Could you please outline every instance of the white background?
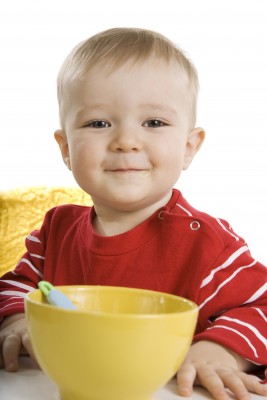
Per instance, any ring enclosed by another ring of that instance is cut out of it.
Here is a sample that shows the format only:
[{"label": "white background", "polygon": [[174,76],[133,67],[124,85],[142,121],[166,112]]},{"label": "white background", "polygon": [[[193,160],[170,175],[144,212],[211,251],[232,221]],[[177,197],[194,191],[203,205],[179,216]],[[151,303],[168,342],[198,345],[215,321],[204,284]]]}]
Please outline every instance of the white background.
[{"label": "white background", "polygon": [[127,1],[97,0],[93,1],[71,0],[0,0],[0,168],[1,174],[0,191],[22,186],[41,185],[54,185],[74,186],[75,182],[61,160],[52,132],[59,127],[56,98],[56,75],[65,57],[78,42],[102,30],[117,26],[135,26],[156,30],[167,36],[185,50],[198,69],[201,88],[197,124],[205,128],[207,135],[206,141],[189,170],[184,172],[177,186],[194,206],[213,215],[227,219],[237,233],[246,238],[254,256],[267,264],[267,215],[266,211],[267,197],[267,39],[267,0],[155,0]]}]

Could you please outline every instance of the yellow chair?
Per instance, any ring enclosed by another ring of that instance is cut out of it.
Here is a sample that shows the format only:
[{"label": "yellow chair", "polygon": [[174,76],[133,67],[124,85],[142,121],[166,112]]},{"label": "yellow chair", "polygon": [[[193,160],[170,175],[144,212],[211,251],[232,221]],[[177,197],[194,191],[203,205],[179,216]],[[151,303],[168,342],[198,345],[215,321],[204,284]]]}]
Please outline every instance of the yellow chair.
[{"label": "yellow chair", "polygon": [[62,204],[69,204],[92,205],[91,197],[78,188],[56,187],[45,187],[41,186],[37,187],[20,188],[3,192],[0,192],[0,276],[6,272],[14,268],[16,264],[25,251],[25,238],[32,230],[40,228],[42,222],[46,211],[55,206]]}]

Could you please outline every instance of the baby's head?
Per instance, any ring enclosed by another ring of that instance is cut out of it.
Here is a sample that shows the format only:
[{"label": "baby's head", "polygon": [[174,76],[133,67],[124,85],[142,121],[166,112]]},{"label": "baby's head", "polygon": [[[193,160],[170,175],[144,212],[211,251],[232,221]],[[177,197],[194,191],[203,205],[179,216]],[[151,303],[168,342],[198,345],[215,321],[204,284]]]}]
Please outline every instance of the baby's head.
[{"label": "baby's head", "polygon": [[58,76],[57,85],[57,90],[61,125],[64,127],[64,123],[66,112],[66,105],[68,102],[70,94],[70,88],[78,82],[80,83],[90,71],[99,66],[105,66],[106,70],[111,72],[120,67],[127,62],[131,61],[135,64],[144,62],[152,57],[157,59],[166,63],[177,63],[177,67],[184,73],[186,80],[189,106],[188,111],[192,126],[194,126],[196,118],[197,99],[198,89],[198,79],[197,72],[193,64],[175,44],[162,35],[156,32],[144,29],[134,28],[114,28],[99,33],[82,42],[75,47],[66,59],[62,66]]},{"label": "baby's head", "polygon": [[157,33],[142,29],[126,28],[116,28],[100,33],[80,44],[73,50],[64,63],[58,76],[58,95],[61,124],[61,128],[55,132],[55,137],[59,145],[64,162],[71,171],[78,185],[92,197],[97,213],[109,215],[115,211],[131,212],[139,210],[142,216],[147,216],[159,207],[166,204],[171,195],[173,186],[179,178],[181,171],[187,169],[201,145],[205,132],[200,128],[195,128],[196,106],[198,87],[197,74],[193,65],[175,45],[163,36]]}]

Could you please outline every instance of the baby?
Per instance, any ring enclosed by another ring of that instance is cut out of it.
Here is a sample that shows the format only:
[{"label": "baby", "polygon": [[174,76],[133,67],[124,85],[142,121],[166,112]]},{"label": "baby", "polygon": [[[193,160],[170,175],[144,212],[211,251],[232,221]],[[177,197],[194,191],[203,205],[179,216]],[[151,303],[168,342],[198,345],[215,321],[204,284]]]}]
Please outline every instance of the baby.
[{"label": "baby", "polygon": [[195,127],[198,86],[197,73],[193,65],[173,43],[160,34],[143,29],[115,28],[97,34],[77,46],[65,60],[58,77],[58,96],[61,128],[54,133],[64,162],[80,187],[92,197],[94,207],[63,205],[48,211],[41,228],[31,233],[26,240],[26,252],[13,271],[5,274],[0,282],[0,316],[2,320],[0,328],[1,366],[10,371],[17,371],[19,354],[27,352],[34,358],[24,315],[24,297],[27,292],[33,290],[42,278],[56,285],[73,284],[126,286],[172,293],[195,301],[199,307],[199,318],[193,342],[186,359],[177,374],[178,394],[190,397],[194,383],[206,388],[216,400],[229,399],[228,388],[240,400],[249,400],[249,392],[267,396],[267,386],[249,373],[267,364],[267,271],[265,266],[253,259],[245,241],[235,233],[225,220],[215,218],[192,207],[174,186],[183,170],[187,169],[203,143],[205,134],[203,128]]}]

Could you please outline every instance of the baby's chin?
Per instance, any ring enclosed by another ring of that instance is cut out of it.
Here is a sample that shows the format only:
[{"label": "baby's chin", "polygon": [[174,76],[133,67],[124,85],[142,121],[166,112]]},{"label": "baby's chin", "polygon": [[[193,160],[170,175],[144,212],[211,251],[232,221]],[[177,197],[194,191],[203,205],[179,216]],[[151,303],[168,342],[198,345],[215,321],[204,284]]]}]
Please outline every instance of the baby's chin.
[{"label": "baby's chin", "polygon": [[160,208],[166,205],[170,198],[172,194],[172,189],[167,193],[161,194],[163,193],[154,192],[150,190],[145,191],[139,188],[126,188],[120,187],[116,192],[108,193],[104,198],[103,196],[97,197],[93,197],[93,201],[96,209],[104,208],[107,212],[117,214],[121,213],[125,215],[125,214],[130,213],[142,214],[144,219],[148,218],[156,211]]}]

